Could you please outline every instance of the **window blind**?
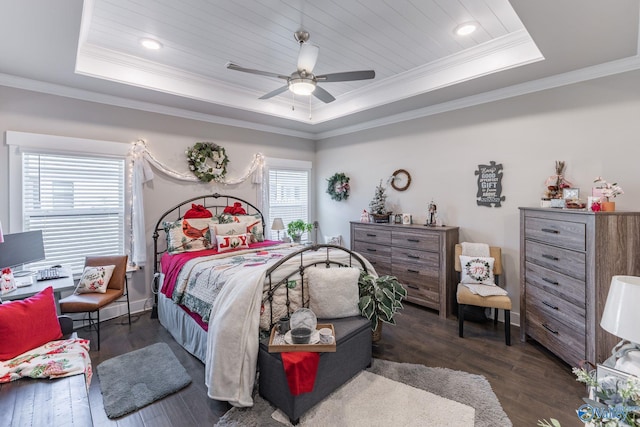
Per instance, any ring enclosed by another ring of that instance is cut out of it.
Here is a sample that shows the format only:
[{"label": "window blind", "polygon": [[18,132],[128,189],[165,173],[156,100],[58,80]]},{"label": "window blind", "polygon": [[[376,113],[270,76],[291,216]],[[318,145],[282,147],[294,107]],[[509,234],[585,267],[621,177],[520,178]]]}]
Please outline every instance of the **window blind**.
[{"label": "window blind", "polygon": [[25,266],[31,270],[58,264],[72,267],[73,273],[82,273],[85,256],[98,255],[119,255],[124,253],[125,167],[124,158],[115,158],[27,153],[22,153],[23,189],[23,231],[42,230],[46,260]]},{"label": "window blind", "polygon": [[[272,224],[274,218],[282,218],[285,228],[285,234],[288,223],[298,219],[309,222],[309,170],[293,170],[281,168],[273,168],[268,171],[269,204],[268,217],[268,226]],[[271,239],[277,239],[277,232],[272,230],[271,233]],[[306,239],[308,233],[305,233],[301,238]],[[284,237],[283,232],[280,237]]]}]

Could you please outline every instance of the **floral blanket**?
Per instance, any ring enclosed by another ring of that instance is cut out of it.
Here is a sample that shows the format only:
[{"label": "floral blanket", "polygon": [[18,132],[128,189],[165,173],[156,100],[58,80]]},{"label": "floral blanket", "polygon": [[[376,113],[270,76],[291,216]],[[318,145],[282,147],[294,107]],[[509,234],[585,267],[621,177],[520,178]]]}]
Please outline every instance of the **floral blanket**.
[{"label": "floral blanket", "polygon": [[9,360],[0,363],[0,383],[5,383],[26,377],[33,378],[60,378],[84,373],[88,390],[92,375],[91,361],[89,355],[89,340],[81,339],[69,339],[52,341]]}]

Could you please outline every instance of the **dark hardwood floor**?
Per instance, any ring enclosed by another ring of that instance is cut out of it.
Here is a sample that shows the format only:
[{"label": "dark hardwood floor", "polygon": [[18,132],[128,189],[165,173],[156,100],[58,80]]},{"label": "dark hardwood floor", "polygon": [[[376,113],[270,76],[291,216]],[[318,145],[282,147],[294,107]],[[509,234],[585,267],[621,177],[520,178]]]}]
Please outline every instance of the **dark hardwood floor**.
[{"label": "dark hardwood floor", "polygon": [[[512,328],[512,347],[504,345],[504,334],[502,324],[494,328],[493,323],[480,324],[465,322],[465,338],[458,338],[457,319],[440,319],[435,312],[407,303],[398,318],[396,326],[384,325],[382,342],[374,346],[374,357],[400,362],[416,363],[465,371],[486,376],[514,426],[536,426],[538,419],[554,417],[565,427],[582,425],[575,414],[585,390],[583,386],[575,381],[571,368],[536,343],[519,341],[519,328]],[[130,327],[124,317],[104,322],[101,328],[101,351],[91,351],[93,367],[110,358],[158,342],[168,343],[182,364],[192,376],[193,382],[183,390],[118,420],[109,420],[104,413],[98,375],[94,375],[89,394],[94,426],[212,426],[229,408],[228,404],[208,399],[204,382],[204,365],[179,346],[164,328],[147,313],[133,316],[133,322]],[[87,333],[79,329],[79,335],[85,338]]]}]

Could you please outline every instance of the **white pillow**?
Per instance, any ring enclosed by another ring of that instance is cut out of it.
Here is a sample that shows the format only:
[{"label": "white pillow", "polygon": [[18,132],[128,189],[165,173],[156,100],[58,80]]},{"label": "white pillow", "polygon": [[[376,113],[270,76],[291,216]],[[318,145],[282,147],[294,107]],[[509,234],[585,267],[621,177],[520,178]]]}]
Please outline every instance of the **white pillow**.
[{"label": "white pillow", "polygon": [[209,249],[214,246],[211,240],[212,235],[209,228],[218,220],[211,218],[190,218],[188,219],[183,219],[173,222],[165,222],[163,225],[167,235],[167,252],[171,254],[186,252],[201,251],[199,250]]},{"label": "white pillow", "polygon": [[228,235],[216,235],[217,245],[218,251],[221,252],[242,248],[247,249],[249,248],[249,236],[245,233],[246,234]]},{"label": "white pillow", "polygon": [[494,263],[494,257],[473,257],[461,255],[460,257],[461,269],[461,283],[470,284],[474,283],[478,284],[495,285],[495,278],[493,273]]},{"label": "white pillow", "polygon": [[342,246],[342,236],[338,234],[339,235],[331,236],[325,236],[325,244],[329,244],[333,245]]},{"label": "white pillow", "polygon": [[360,314],[358,303],[359,301],[359,293],[358,280],[360,273],[359,268],[345,267],[335,267],[331,268],[319,267],[310,268],[305,271],[308,276],[307,280],[310,299],[309,308],[315,313],[318,318],[341,318],[345,317],[356,316]]},{"label": "white pillow", "polygon": [[115,265],[110,265],[106,266],[89,266],[85,267],[81,278],[76,288],[75,293],[79,294],[86,293],[105,293],[109,282],[115,268]]}]

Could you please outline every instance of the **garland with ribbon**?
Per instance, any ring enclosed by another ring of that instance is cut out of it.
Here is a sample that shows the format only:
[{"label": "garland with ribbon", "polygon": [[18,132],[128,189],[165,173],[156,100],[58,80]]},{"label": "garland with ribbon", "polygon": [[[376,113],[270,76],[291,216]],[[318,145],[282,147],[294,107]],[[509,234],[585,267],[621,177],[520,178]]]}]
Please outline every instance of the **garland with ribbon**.
[{"label": "garland with ribbon", "polygon": [[350,178],[343,173],[336,173],[328,179],[328,187],[326,192],[330,195],[331,199],[338,201],[346,200],[349,196],[350,188],[349,182]]},{"label": "garland with ribbon", "polygon": [[207,183],[213,181],[219,182],[223,180],[227,171],[226,166],[229,161],[228,157],[224,148],[214,143],[206,142],[197,142],[193,147],[189,147],[185,152],[189,164],[189,168],[200,181]]}]

